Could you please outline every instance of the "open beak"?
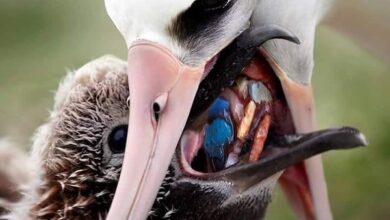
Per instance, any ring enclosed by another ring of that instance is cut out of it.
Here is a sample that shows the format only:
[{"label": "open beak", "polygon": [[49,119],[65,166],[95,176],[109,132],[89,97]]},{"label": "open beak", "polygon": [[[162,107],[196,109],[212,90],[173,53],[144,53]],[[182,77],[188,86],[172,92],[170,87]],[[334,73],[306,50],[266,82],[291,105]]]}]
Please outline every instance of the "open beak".
[{"label": "open beak", "polygon": [[204,67],[194,68],[184,65],[167,49],[153,42],[143,40],[135,42],[130,48],[128,56],[128,68],[131,104],[130,105],[129,130],[123,164],[120,178],[107,220],[130,219],[146,219],[148,213],[152,206],[161,183],[165,175],[186,122],[197,90],[204,71]]},{"label": "open beak", "polygon": [[[120,179],[107,219],[111,220],[124,219],[146,219],[160,187],[188,118],[195,95],[205,71],[205,65],[195,68],[184,65],[167,49],[155,43],[143,40],[136,42],[130,46],[128,58],[128,67],[131,105],[130,111],[128,140]],[[317,219],[324,220],[332,219],[327,193],[321,158],[317,154],[332,149],[338,149],[344,146],[343,139],[352,140],[350,147],[362,145],[366,145],[364,137],[360,133],[352,134],[347,130],[331,130],[324,133],[319,133],[307,142],[299,143],[295,151],[287,150],[276,156],[274,161],[267,163],[261,162],[257,164],[264,174],[260,175],[246,174],[256,182],[283,169],[287,168],[279,180],[299,219],[306,220]],[[292,117],[296,133],[300,134],[313,132],[315,128],[314,103],[313,94],[311,86],[298,83],[289,77],[265,49],[261,47],[261,52],[268,61],[279,80]],[[236,173],[223,176],[238,183],[247,178],[241,178],[245,172],[240,172],[237,178]],[[248,56],[242,63],[249,62],[256,50],[252,53],[242,53]],[[251,181],[244,181],[243,189],[251,186]],[[238,52],[246,52],[246,48],[241,48],[238,40]],[[326,142],[327,137],[335,138],[336,142]],[[311,156],[315,157],[302,162],[298,162]],[[295,38],[287,38],[291,41],[298,42]],[[256,167],[248,173],[256,173]],[[252,49],[258,47],[256,41]],[[275,161],[280,161],[277,167]],[[297,155],[293,159],[290,155]]]},{"label": "open beak", "polygon": [[[267,156],[254,163],[250,163],[222,171],[216,175],[212,175],[208,179],[225,180],[231,182],[235,189],[239,192],[243,192],[259,184],[263,181],[275,175],[278,177],[277,173],[308,158],[330,150],[337,150],[350,149],[362,146],[366,146],[367,142],[365,136],[356,129],[349,127],[327,129],[303,134],[298,134],[282,136],[273,139],[268,147],[270,151]],[[302,220],[306,218],[298,218]]]}]

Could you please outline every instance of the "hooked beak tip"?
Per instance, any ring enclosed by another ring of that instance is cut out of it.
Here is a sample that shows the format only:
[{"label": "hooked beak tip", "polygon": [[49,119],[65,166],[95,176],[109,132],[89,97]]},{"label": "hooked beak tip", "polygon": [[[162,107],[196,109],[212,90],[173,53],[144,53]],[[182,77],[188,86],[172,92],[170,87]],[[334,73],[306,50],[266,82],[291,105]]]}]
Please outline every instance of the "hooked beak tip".
[{"label": "hooked beak tip", "polygon": [[359,133],[358,135],[361,142],[361,146],[364,147],[368,146],[369,144],[369,142],[365,135],[363,133]]}]

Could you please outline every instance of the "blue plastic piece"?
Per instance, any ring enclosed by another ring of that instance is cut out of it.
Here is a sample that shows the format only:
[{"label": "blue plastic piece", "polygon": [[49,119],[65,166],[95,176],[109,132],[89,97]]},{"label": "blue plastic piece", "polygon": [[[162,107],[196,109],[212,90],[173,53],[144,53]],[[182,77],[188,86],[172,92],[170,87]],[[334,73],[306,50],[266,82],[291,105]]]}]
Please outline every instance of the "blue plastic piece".
[{"label": "blue plastic piece", "polygon": [[208,114],[210,118],[222,117],[223,118],[226,116],[229,110],[230,105],[229,102],[222,98],[217,98],[213,103],[209,109]]},{"label": "blue plastic piece", "polygon": [[224,147],[228,145],[233,139],[233,131],[232,124],[229,122],[225,120],[220,118],[216,118],[216,119],[212,121],[212,123],[207,126],[205,131],[205,135],[204,148],[209,157],[216,158],[222,161],[224,161]]}]

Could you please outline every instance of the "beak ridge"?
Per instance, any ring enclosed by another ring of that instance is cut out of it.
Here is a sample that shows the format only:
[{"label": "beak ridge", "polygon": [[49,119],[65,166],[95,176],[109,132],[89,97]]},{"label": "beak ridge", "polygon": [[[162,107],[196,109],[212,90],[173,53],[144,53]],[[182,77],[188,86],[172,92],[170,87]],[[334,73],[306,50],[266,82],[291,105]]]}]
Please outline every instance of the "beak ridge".
[{"label": "beak ridge", "polygon": [[196,92],[205,68],[193,68],[183,64],[168,50],[155,43],[148,41],[139,41],[130,46],[128,60],[129,88],[131,88],[130,95],[130,110],[129,125],[126,148],[121,174],[113,201],[107,219],[111,220],[122,219],[146,219],[149,211],[152,206],[161,183],[165,175],[186,122]]}]

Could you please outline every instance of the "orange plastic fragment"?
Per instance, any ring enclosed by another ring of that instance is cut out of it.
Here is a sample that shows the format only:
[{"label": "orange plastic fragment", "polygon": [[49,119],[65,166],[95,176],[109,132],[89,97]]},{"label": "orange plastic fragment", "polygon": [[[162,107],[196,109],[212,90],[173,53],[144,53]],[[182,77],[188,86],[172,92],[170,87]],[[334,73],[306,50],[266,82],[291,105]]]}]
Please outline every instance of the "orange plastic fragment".
[{"label": "orange plastic fragment", "polygon": [[239,128],[237,132],[237,138],[243,141],[247,138],[250,127],[254,117],[256,108],[256,104],[252,101],[251,100],[245,108],[244,118],[242,120],[240,124]]},{"label": "orange plastic fragment", "polygon": [[258,160],[264,148],[264,144],[266,139],[268,135],[269,128],[271,123],[271,118],[270,114],[265,114],[262,119],[256,131],[256,133],[254,137],[254,140],[251,151],[250,150],[249,162],[254,162]]}]

